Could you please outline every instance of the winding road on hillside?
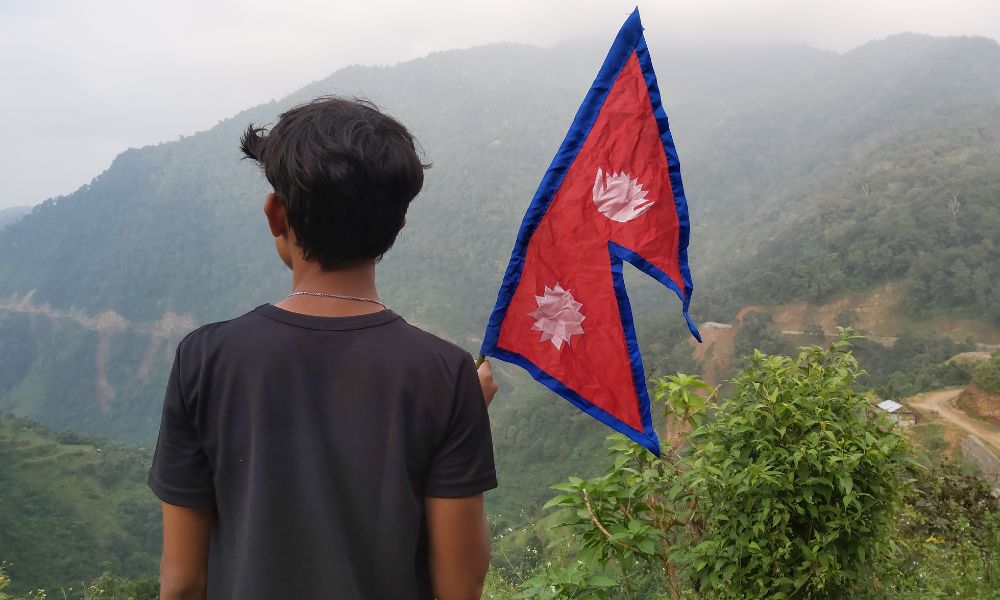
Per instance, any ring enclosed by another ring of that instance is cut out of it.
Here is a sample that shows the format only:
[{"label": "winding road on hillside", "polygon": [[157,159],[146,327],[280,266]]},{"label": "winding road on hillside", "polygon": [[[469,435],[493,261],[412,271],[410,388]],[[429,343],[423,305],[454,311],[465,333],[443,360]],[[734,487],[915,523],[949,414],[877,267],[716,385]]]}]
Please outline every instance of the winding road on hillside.
[{"label": "winding road on hillside", "polygon": [[920,394],[913,396],[902,401],[903,405],[908,405],[923,411],[936,413],[940,418],[959,427],[966,432],[974,435],[996,452],[1000,452],[1000,431],[981,421],[972,417],[954,405],[954,401],[960,394],[963,388],[953,388],[945,390]]}]

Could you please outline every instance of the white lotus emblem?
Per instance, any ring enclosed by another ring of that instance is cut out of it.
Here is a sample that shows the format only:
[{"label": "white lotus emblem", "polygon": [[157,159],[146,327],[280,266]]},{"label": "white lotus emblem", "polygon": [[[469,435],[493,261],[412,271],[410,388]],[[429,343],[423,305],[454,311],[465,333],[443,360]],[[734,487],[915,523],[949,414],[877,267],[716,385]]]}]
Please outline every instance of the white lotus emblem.
[{"label": "white lotus emblem", "polygon": [[633,179],[624,171],[606,175],[598,167],[593,193],[593,198],[599,212],[609,219],[619,222],[626,222],[637,218],[653,205],[655,201],[646,199],[647,193],[637,179]]},{"label": "white lotus emblem", "polygon": [[545,286],[543,296],[535,296],[538,308],[528,315],[536,319],[532,329],[541,332],[540,342],[551,341],[557,350],[561,350],[562,342],[569,344],[571,336],[585,333],[581,324],[586,317],[580,313],[581,303],[576,301],[570,291],[564,289],[557,282],[553,289]]}]

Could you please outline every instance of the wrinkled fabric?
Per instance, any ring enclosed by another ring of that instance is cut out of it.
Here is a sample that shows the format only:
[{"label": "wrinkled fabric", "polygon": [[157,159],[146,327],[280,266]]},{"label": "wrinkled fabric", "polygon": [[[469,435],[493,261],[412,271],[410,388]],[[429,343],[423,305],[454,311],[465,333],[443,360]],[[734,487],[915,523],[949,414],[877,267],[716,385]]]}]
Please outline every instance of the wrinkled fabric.
[{"label": "wrinkled fabric", "polygon": [[660,446],[652,423],[643,369],[621,267],[625,260],[676,292],[683,305],[682,312],[694,337],[701,339],[687,312],[693,287],[687,262],[689,223],[679,164],[636,10],[623,27],[526,213],[484,339],[482,353],[523,366],[537,379],[591,415],[658,454]]}]

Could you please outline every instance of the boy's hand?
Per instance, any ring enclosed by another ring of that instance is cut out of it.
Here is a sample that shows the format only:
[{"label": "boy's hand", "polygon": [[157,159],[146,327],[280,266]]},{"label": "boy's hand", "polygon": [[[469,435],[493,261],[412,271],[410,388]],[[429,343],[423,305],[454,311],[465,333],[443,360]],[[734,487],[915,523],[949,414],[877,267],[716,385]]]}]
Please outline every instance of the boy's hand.
[{"label": "boy's hand", "polygon": [[489,406],[498,390],[498,384],[494,381],[490,364],[487,360],[484,360],[477,371],[486,405]]}]

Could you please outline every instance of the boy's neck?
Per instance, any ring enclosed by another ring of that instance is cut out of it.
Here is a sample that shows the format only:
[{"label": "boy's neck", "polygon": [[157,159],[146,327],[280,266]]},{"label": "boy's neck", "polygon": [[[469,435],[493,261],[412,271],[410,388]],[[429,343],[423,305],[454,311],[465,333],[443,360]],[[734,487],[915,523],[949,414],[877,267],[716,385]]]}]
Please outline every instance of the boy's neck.
[{"label": "boy's neck", "polygon": [[[375,262],[371,261],[357,266],[329,271],[324,271],[319,267],[318,263],[293,259],[292,269],[293,273],[292,291],[316,292],[379,300],[375,279]],[[306,295],[289,296],[275,305],[289,311],[316,316],[353,316],[382,311],[383,307],[373,302]]]}]

